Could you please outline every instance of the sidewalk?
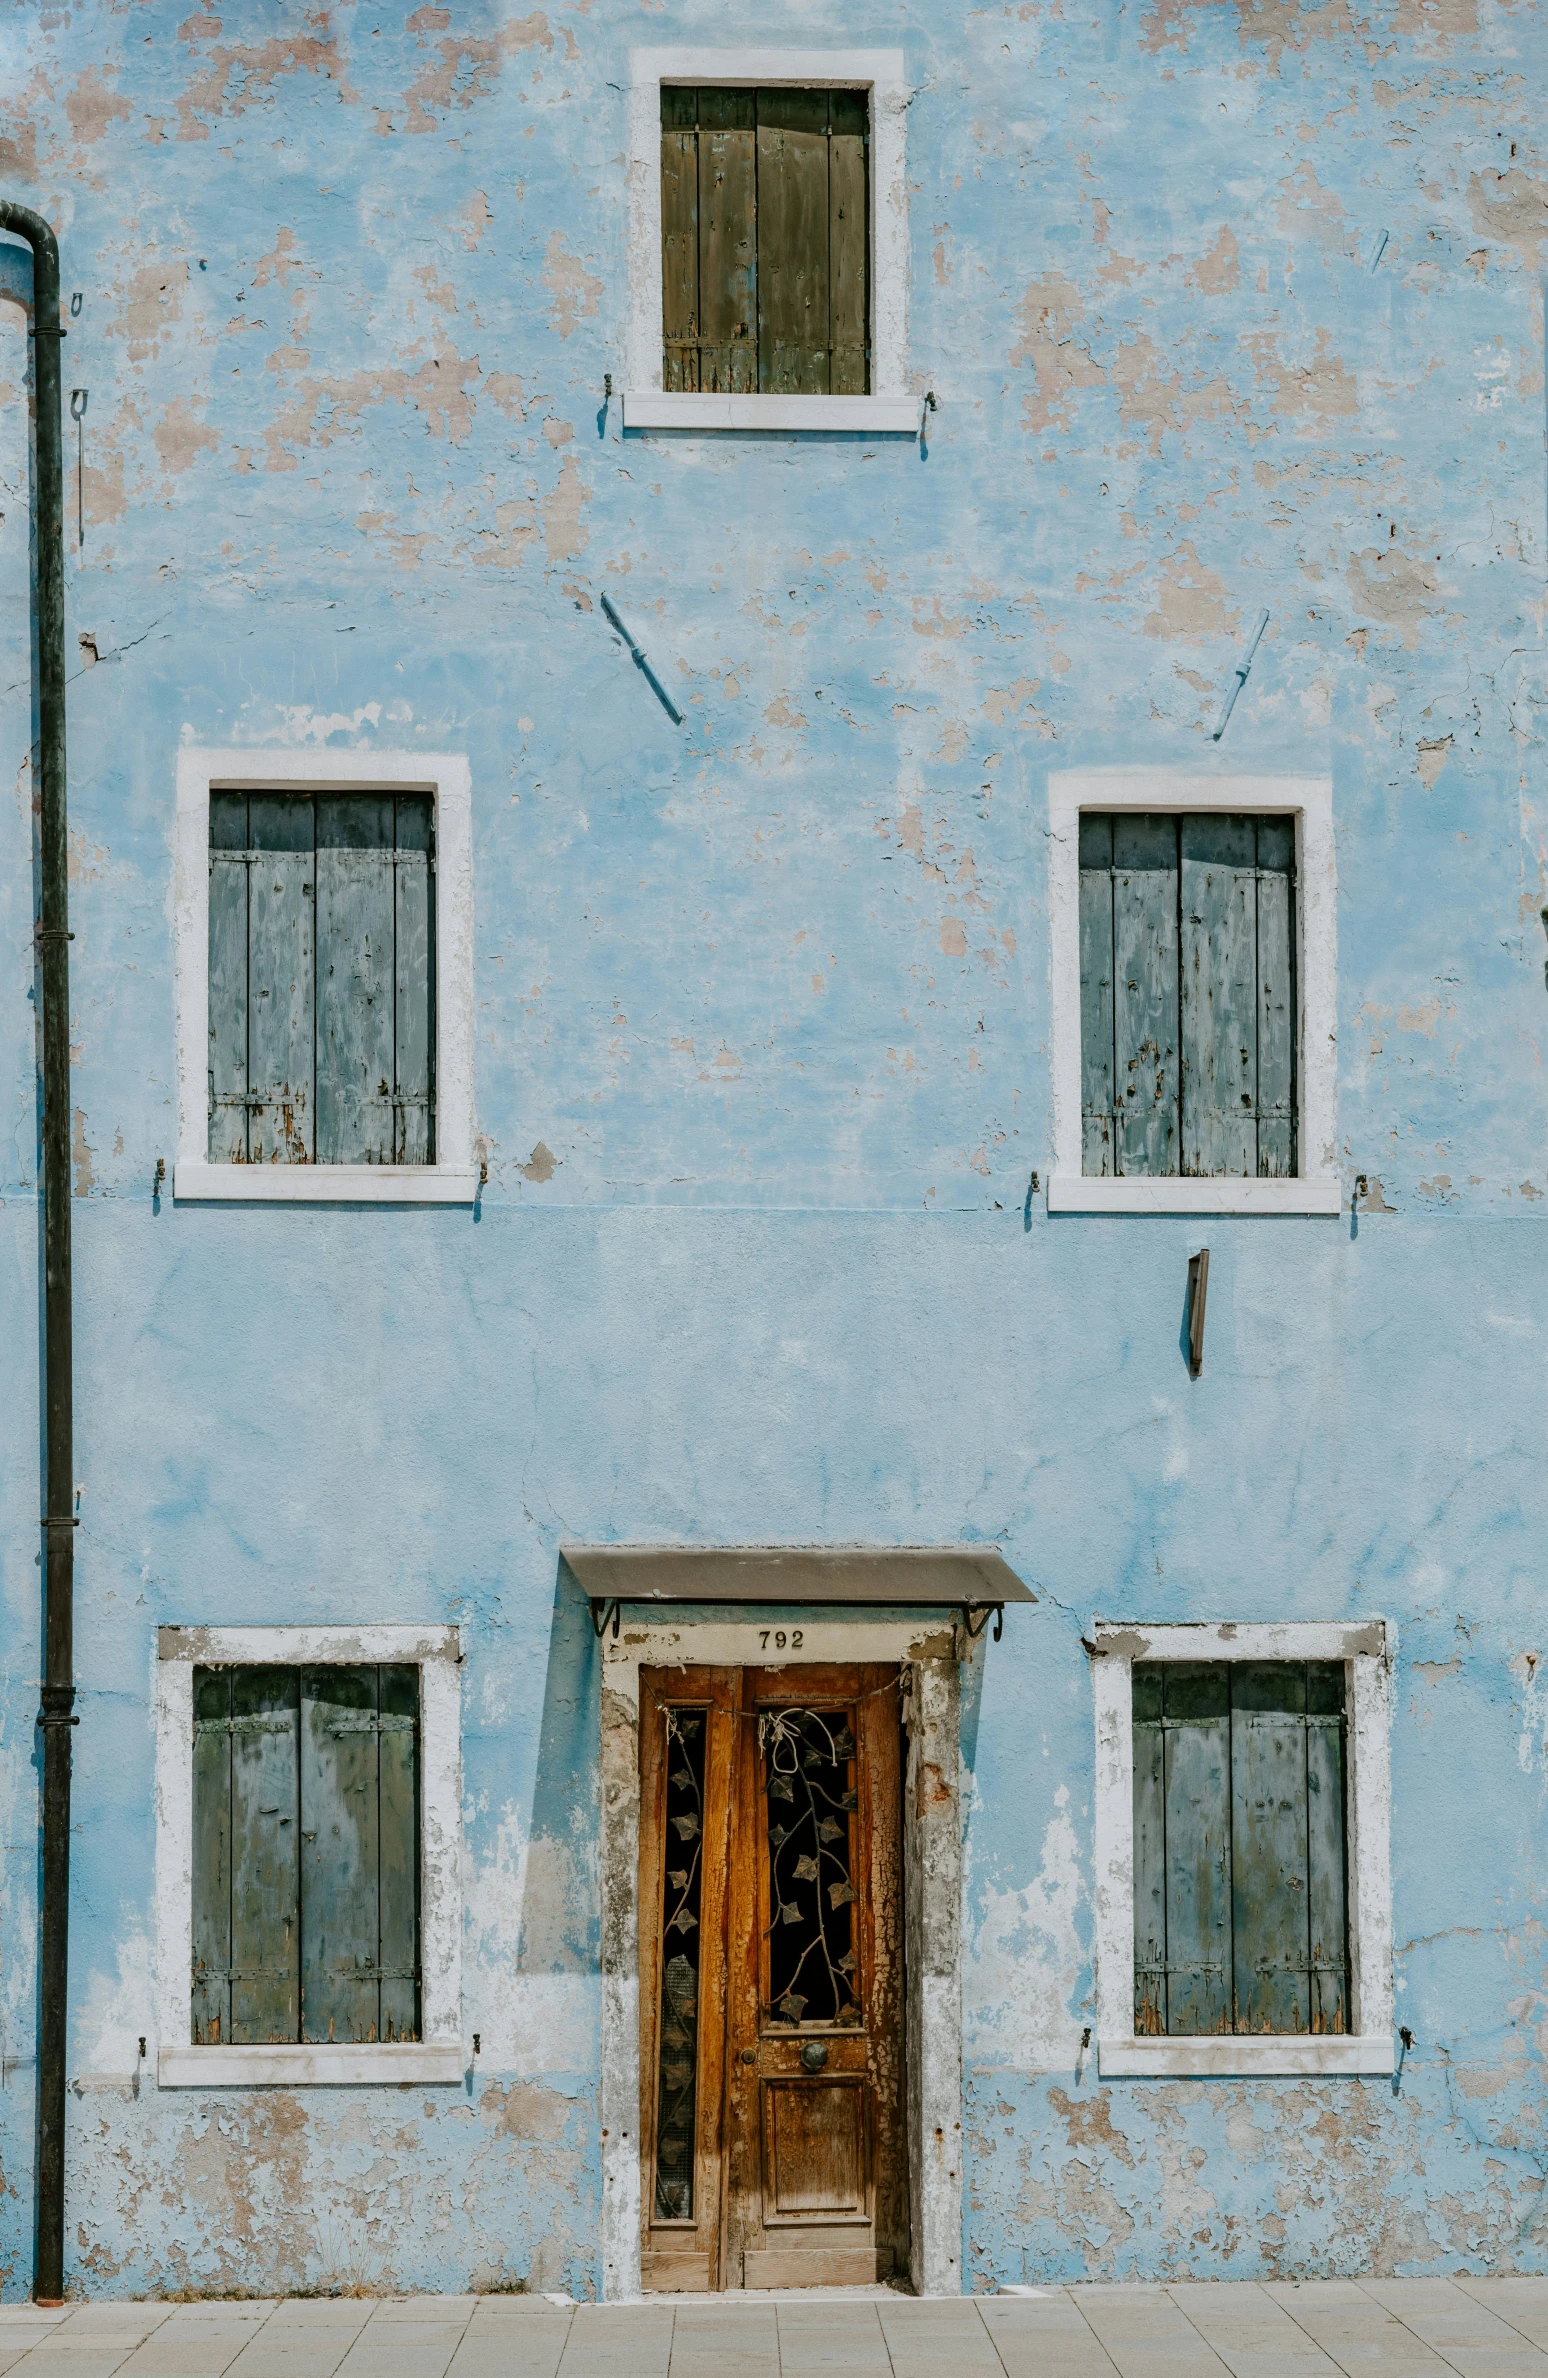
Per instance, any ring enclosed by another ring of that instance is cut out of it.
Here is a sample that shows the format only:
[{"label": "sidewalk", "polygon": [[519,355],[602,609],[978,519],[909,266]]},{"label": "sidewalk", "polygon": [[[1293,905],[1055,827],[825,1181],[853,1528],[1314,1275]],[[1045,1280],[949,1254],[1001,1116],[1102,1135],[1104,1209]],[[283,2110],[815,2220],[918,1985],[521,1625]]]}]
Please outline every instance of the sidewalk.
[{"label": "sidewalk", "polygon": [[1464,2279],[1052,2287],[1027,2294],[919,2302],[884,2291],[663,2299],[622,2307],[575,2306],[538,2296],[327,2299],[180,2304],[95,2302],[52,2314],[27,2306],[0,2307],[0,2378],[367,2378],[852,2378],[1208,2378],[1314,2378],[1319,2372],[1395,2378],[1450,2372],[1465,2378],[1548,2378],[1548,2278]]}]

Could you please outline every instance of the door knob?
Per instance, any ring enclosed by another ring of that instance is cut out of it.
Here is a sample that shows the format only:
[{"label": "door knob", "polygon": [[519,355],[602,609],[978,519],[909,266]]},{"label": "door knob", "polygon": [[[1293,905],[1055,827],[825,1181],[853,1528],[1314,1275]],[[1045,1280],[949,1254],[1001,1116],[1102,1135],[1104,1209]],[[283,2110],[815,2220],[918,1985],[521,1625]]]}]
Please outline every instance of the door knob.
[{"label": "door knob", "polygon": [[823,2069],[828,2059],[828,2047],[825,2041],[811,2038],[804,2045],[801,2052],[801,2061],[804,2068],[809,2072],[815,2073]]},{"label": "door knob", "polygon": [[751,2047],[745,2047],[741,2052],[741,2062],[745,2065],[754,2065],[757,2060],[757,2051]]}]

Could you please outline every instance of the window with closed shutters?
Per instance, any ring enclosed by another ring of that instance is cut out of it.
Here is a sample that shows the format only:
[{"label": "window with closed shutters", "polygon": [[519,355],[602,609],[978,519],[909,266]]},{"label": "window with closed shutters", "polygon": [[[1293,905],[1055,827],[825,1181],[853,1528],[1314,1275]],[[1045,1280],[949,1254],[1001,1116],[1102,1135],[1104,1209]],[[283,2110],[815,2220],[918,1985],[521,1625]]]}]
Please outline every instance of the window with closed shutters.
[{"label": "window with closed shutters", "polygon": [[1346,1902],[1344,1668],[1336,1662],[1137,1662],[1133,1670],[1134,2022],[1135,2034],[1344,2034],[1349,2028],[1349,1959]]},{"label": "window with closed shutters", "polygon": [[1079,891],[1082,1155],[1083,1174],[1290,1177],[1297,1173],[1295,827],[1290,816],[1082,813],[1079,828]]},{"label": "window with closed shutters", "polygon": [[209,973],[209,1155],[212,1163],[432,1165],[434,1161],[434,847],[432,798],[426,794],[212,792],[210,796]]},{"label": "window with closed shutters", "polygon": [[662,145],[663,389],[670,391],[846,395],[870,393],[869,289],[868,96],[864,90],[661,86]]},{"label": "window with closed shutters", "polygon": [[195,1669],[192,2038],[195,2045],[412,2041],[420,2036],[419,1897],[419,1674],[415,1666],[243,1666]]}]

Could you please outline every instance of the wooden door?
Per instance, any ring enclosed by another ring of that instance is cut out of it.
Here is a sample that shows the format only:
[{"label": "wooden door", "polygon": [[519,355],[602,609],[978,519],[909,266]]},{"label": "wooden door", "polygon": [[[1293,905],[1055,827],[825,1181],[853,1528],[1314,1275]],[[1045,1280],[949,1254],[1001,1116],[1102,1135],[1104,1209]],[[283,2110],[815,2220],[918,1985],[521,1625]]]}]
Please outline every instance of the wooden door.
[{"label": "wooden door", "polygon": [[642,1674],[641,1963],[644,2169],[643,2282],[648,2289],[867,2284],[907,2268],[908,2230],[904,2090],[900,1707],[895,1666],[659,1671]]}]

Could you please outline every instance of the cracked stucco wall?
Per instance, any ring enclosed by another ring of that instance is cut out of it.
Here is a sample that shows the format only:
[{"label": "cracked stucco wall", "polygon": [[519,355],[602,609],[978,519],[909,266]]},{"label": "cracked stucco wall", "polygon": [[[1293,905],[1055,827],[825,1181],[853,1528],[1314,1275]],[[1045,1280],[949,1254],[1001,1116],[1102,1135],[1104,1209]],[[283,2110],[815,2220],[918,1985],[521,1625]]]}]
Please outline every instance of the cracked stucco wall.
[{"label": "cracked stucco wall", "polygon": [[[723,2],[201,9],[104,0],[13,11],[0,29],[0,185],[56,221],[70,315],[65,385],[88,388],[78,545],[68,449],[78,1427],[81,1502],[71,2282],[89,2293],[293,2284],[596,2286],[598,1688],[585,1613],[563,1598],[560,1538],[995,1540],[1042,1598],[1012,1617],[964,1692],[968,2285],[1040,2274],[1545,2267],[1544,385],[1541,276],[1548,253],[1541,34],[1524,0],[893,0],[864,19],[812,0],[804,44],[901,46],[909,110],[910,373],[940,398],[928,441],[625,436],[601,389],[623,374],[628,46],[781,38],[767,14]],[[155,1628],[209,1618],[457,1620],[468,1644],[466,2026],[483,2051],[463,2091],[233,2093],[198,2104],[136,2077],[138,2035],[154,2066],[151,1775]],[[1092,1613],[1150,1619],[1384,1614],[1397,1621],[1393,1781],[1399,2012],[1419,2046],[1389,2083],[1100,2083],[1075,2056],[1090,2015],[1091,1692],[1079,1638]],[[184,1209],[150,1198],[174,1140],[170,875],[175,751],[197,742],[465,751],[474,783],[478,1118],[490,1179],[478,1212]],[[1338,1162],[1369,1184],[1357,1221],[1213,1222],[1208,1355],[1190,1383],[1181,1351],[1183,1221],[1049,1219],[1027,1188],[1050,1157],[1044,835],[1050,767],[1202,762],[1235,655],[1261,607],[1271,624],[1219,755],[1234,768],[1332,774],[1338,854]],[[12,1350],[0,1483],[0,2293],[24,2294],[30,2271],[36,1780],[36,1205],[24,264],[0,257],[0,1342]],[[679,734],[598,614],[611,592],[686,714]]]}]

